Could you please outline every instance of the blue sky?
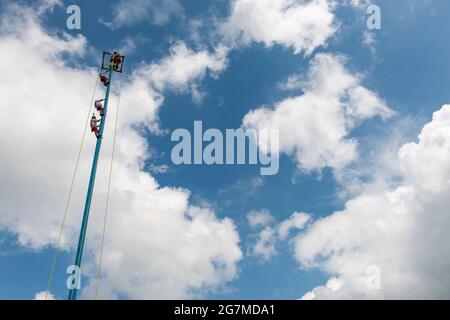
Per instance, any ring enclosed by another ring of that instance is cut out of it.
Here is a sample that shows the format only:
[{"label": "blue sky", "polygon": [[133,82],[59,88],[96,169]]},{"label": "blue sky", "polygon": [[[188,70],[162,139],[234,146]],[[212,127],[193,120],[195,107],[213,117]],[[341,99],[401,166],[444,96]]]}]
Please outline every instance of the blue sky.
[{"label": "blue sky", "polygon": [[[363,43],[367,17],[364,4],[357,7],[340,5],[332,11],[339,29],[326,39],[326,44],[317,46],[311,55],[294,53],[293,47],[277,43],[269,47],[257,41],[239,45],[229,50],[226,67],[215,73],[209,72],[195,83],[204,95],[200,102],[194,100],[188,89],[164,89],[164,100],[157,112],[159,125],[167,134],[157,134],[144,127],[140,131],[147,142],[152,156],[146,159],[144,169],[157,180],[161,188],[183,188],[190,191],[191,206],[210,206],[218,219],[232,219],[240,238],[239,246],[244,256],[236,262],[237,270],[232,279],[210,289],[200,286],[200,297],[208,299],[297,299],[314,288],[323,285],[332,277],[342,275],[326,266],[305,267],[296,255],[296,237],[275,243],[276,252],[268,261],[252,251],[259,231],[249,225],[246,213],[266,209],[273,215],[272,229],[296,212],[308,213],[314,222],[345,209],[347,201],[358,194],[338,178],[338,170],[356,170],[361,183],[376,180],[372,174],[383,166],[375,153],[390,143],[398,147],[410,141],[416,142],[421,128],[430,121],[433,113],[450,101],[450,44],[448,40],[450,2],[442,0],[425,2],[395,1],[371,1],[381,7],[382,29],[373,31],[376,41],[370,46]],[[317,54],[345,55],[345,67],[352,74],[362,75],[360,85],[375,93],[396,114],[384,121],[377,117],[366,119],[348,132],[347,138],[358,140],[358,157],[343,169],[326,166],[317,170],[300,170],[294,154],[282,153],[279,174],[261,178],[258,166],[174,166],[169,155],[175,143],[170,141],[170,132],[178,128],[186,128],[191,131],[195,120],[202,120],[204,128],[240,128],[246,114],[263,106],[273,106],[285,99],[304,94],[301,88],[289,91],[282,90],[279,85],[294,73],[304,78]],[[230,1],[179,1],[181,10],[168,18],[164,23],[156,24],[146,17],[113,30],[100,21],[113,21],[118,1],[71,1],[82,9],[81,30],[66,30],[66,0],[40,18],[43,29],[58,36],[65,33],[86,38],[90,50],[75,61],[65,57],[68,66],[95,68],[99,51],[123,47],[126,41],[133,41],[135,47],[127,53],[124,79],[129,82],[130,76],[144,64],[157,63],[166,57],[174,43],[181,40],[194,51],[206,49],[211,52],[220,40],[216,34],[210,34],[214,26],[213,15],[219,21],[226,20],[230,13]],[[0,299],[32,299],[36,293],[45,290],[54,247],[47,245],[35,248],[21,244],[16,230],[5,222],[0,224]],[[64,268],[72,262],[74,254],[73,248],[62,252],[59,257],[52,293],[61,298],[66,296]],[[201,40],[194,41],[190,24],[196,19],[206,26],[197,33]],[[154,173],[151,168],[167,164],[168,172]],[[117,298],[130,298],[129,294],[116,290]],[[60,220],[61,203],[53,212]],[[1,8],[6,13],[8,9],[4,0]],[[31,6],[30,2],[24,1],[23,6]],[[261,184],[252,188],[256,180]],[[148,259],[152,259],[152,252],[148,252]]]}]

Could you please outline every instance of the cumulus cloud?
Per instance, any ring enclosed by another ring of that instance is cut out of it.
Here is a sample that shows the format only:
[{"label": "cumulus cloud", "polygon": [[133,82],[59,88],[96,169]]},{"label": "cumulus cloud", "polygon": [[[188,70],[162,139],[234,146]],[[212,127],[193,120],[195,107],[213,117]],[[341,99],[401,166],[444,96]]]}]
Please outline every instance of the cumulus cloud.
[{"label": "cumulus cloud", "polygon": [[[306,79],[301,82],[297,80],[289,83],[301,83],[302,95],[288,98],[278,103],[273,107],[261,107],[246,114],[243,120],[244,127],[259,129],[280,129],[280,151],[293,156],[296,160],[300,169],[307,171],[321,170],[326,167],[330,167],[336,170],[342,169],[357,158],[357,141],[349,136],[352,130],[364,120],[377,116],[385,119],[391,116],[393,112],[388,108],[383,100],[374,92],[362,86],[362,76],[350,73],[345,67],[345,61],[343,57],[330,54],[317,54],[313,59]],[[268,144],[262,138],[260,142],[261,148]]]},{"label": "cumulus cloud", "polygon": [[227,67],[227,54],[228,50],[223,46],[218,46],[213,53],[206,50],[202,50],[196,52],[188,48],[184,42],[178,42],[171,47],[169,55],[156,63],[146,64],[135,73],[135,77],[146,79],[155,90],[162,91],[169,89],[179,91],[184,91],[189,90],[195,100],[202,94],[198,89],[198,84],[197,80],[203,79],[208,72],[213,78]]},{"label": "cumulus cloud", "polygon": [[271,47],[276,44],[293,49],[295,54],[302,53],[309,55],[318,47],[325,45],[327,39],[335,33],[337,28],[334,22],[333,6],[330,1],[324,0],[297,1],[295,0],[234,0],[231,4],[231,12],[229,17],[221,26],[222,32],[226,38],[232,45],[247,44],[253,41],[258,43],[262,43],[267,47]]},{"label": "cumulus cloud", "polygon": [[267,210],[263,209],[264,210],[256,211],[252,211],[248,213],[247,214],[247,220],[251,228],[255,229],[255,228],[268,226],[269,225],[274,221],[274,218],[271,213]]},{"label": "cumulus cloud", "polygon": [[280,223],[275,224],[274,226],[269,226],[274,224],[275,220],[271,213],[267,210],[263,210],[259,211],[252,211],[247,214],[247,220],[252,229],[259,230],[258,234],[254,238],[255,242],[250,245],[251,250],[251,254],[260,257],[266,262],[271,260],[277,254],[277,244],[281,241],[286,240],[291,230],[295,229],[297,230],[302,230],[310,219],[310,215],[302,212],[295,212],[288,218]]},{"label": "cumulus cloud", "polygon": [[[375,181],[362,190],[360,194],[347,202],[344,209],[315,222],[302,234],[295,239],[295,256],[304,268],[317,267],[332,275],[340,286],[320,286],[308,293],[304,298],[331,299],[393,299],[450,298],[450,292],[450,248],[445,244],[449,242],[450,217],[448,208],[450,204],[448,195],[450,190],[450,105],[446,105],[433,114],[433,120],[422,128],[418,141],[405,144],[399,150],[397,160],[401,169],[401,179],[395,183],[388,181]],[[370,286],[373,277],[378,277],[379,286]]]},{"label": "cumulus cloud", "polygon": [[288,219],[284,221],[279,225],[278,229],[278,233],[281,240],[283,240],[287,238],[288,237],[291,230],[294,229],[300,230],[304,228],[306,224],[309,220],[311,216],[307,214],[302,212],[294,212],[292,216]]},{"label": "cumulus cloud", "polygon": [[120,0],[119,2],[113,5],[113,17],[112,21],[106,21],[104,17],[100,21],[110,28],[114,29],[126,26],[131,26],[144,21],[148,21],[155,25],[163,25],[169,22],[172,16],[181,16],[184,10],[177,0]]},{"label": "cumulus cloud", "polygon": [[332,278],[327,281],[327,282],[325,286],[321,286],[317,287],[312,291],[306,293],[301,299],[304,300],[313,300],[317,299],[317,298],[316,294],[320,291],[324,291],[335,292],[341,288],[343,284],[343,280],[336,278]]},{"label": "cumulus cloud", "polygon": [[[38,250],[55,244],[76,155],[96,74],[95,70],[76,68],[67,65],[64,56],[69,55],[82,58],[88,49],[86,39],[65,34],[57,36],[44,30],[35,11],[15,4],[4,8],[0,30],[0,49],[3,53],[0,68],[4,80],[0,83],[0,147],[2,151],[0,161],[0,228],[16,235],[18,244]],[[236,264],[241,258],[238,233],[232,221],[227,218],[219,219],[211,210],[193,206],[189,203],[190,191],[174,187],[161,187],[149,173],[142,171],[149,154],[148,142],[136,128],[136,124],[155,127],[155,115],[163,100],[164,79],[160,79],[156,88],[152,79],[137,71],[123,84],[121,110],[118,138],[104,255],[101,298],[190,298],[221,287],[237,275]],[[113,132],[112,127],[116,104],[118,86],[114,85],[112,91],[109,118],[105,133],[86,245],[83,273],[88,285],[82,296],[92,298],[93,284],[85,277],[95,274],[101,232]],[[82,156],[71,207],[62,240],[62,249],[71,250],[76,243],[95,140],[89,133]],[[182,81],[190,82],[202,76],[194,53],[192,64],[198,65],[196,71],[185,77],[180,73],[174,85],[183,86]],[[18,119],[18,127],[12,128],[11,119]],[[98,87],[97,97],[101,97],[104,91]],[[185,58],[184,63],[190,64],[190,60]]]},{"label": "cumulus cloud", "polygon": [[276,240],[277,240],[275,231],[271,227],[267,227],[262,230],[259,233],[256,241],[252,248],[252,254],[261,257],[264,261],[268,261],[272,259],[272,258],[276,253]]},{"label": "cumulus cloud", "polygon": [[42,291],[37,293],[36,293],[33,300],[56,300],[56,298],[52,293],[48,293],[48,296],[46,291]]}]

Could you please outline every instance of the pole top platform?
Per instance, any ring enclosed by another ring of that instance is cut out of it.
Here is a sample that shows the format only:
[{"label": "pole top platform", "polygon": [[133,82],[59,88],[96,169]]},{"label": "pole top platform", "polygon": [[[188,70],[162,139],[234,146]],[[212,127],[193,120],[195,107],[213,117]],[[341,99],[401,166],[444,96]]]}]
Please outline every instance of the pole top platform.
[{"label": "pole top platform", "polygon": [[[120,53],[114,51],[113,53],[105,51],[103,51],[102,60],[101,70],[112,71],[120,73],[122,73],[123,69],[124,59],[125,61],[125,56],[120,54]],[[116,64],[113,58],[117,58],[115,57],[119,57],[120,61],[121,62],[116,65]]]}]

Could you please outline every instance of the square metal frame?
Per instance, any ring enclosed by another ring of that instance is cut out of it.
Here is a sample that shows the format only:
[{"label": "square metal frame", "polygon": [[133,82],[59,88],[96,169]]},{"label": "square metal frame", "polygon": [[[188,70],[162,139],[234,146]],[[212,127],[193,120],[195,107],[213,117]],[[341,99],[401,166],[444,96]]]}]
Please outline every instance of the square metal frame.
[{"label": "square metal frame", "polygon": [[[110,66],[110,58],[111,58],[113,54],[109,52],[103,51],[102,59],[102,63],[101,68],[103,70],[110,71],[110,70],[115,72],[122,73],[123,71],[123,67],[125,59],[125,58],[126,57],[121,55],[122,59],[122,62],[120,66],[120,69],[116,70],[112,69]],[[107,63],[105,66],[105,58],[107,58]]]}]

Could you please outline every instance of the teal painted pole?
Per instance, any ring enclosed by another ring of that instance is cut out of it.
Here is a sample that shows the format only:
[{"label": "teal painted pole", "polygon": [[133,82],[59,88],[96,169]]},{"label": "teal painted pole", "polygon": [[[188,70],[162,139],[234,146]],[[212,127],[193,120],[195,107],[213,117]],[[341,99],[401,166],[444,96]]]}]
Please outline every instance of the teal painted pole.
[{"label": "teal painted pole", "polygon": [[[80,232],[77,251],[76,256],[75,265],[80,271],[85,240],[87,229],[90,210],[95,181],[98,162],[103,136],[103,132],[106,120],[107,110],[113,70],[109,70],[109,80],[110,82],[106,89],[106,92],[104,104],[103,116],[100,123],[99,132],[100,138],[97,139],[92,168],[91,171],[88,189],[85,204],[82,222]],[[77,300],[77,291],[78,291],[75,287],[74,289],[70,289],[69,293],[68,300]],[[80,272],[80,278],[81,276],[81,270]],[[73,272],[77,272],[76,270]]]}]

